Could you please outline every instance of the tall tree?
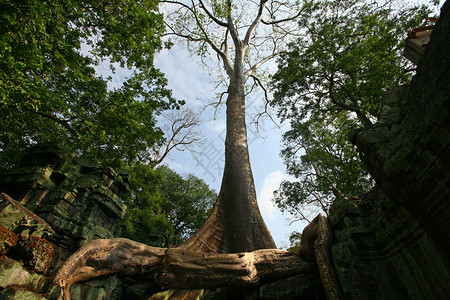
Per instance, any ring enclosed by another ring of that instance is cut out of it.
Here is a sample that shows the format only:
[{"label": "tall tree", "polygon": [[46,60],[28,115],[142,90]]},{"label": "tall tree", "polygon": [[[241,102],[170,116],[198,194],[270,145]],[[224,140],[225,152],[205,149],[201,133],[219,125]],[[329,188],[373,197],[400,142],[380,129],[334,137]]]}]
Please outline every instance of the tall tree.
[{"label": "tall tree", "polygon": [[360,194],[371,188],[372,182],[357,155],[356,149],[350,142],[347,135],[358,127],[371,126],[379,117],[384,93],[390,87],[407,84],[411,77],[412,65],[402,57],[405,37],[408,31],[417,26],[430,14],[430,10],[426,5],[416,6],[405,5],[401,1],[327,0],[316,6],[309,18],[301,19],[298,25],[307,29],[306,36],[295,40],[281,56],[278,62],[278,71],[273,77],[272,85],[275,89],[273,105],[278,107],[278,113],[282,120],[289,120],[292,128],[283,135],[284,148],[282,154],[289,174],[299,179],[292,182],[284,181],[275,195],[275,201],[279,207],[290,212],[299,219],[309,220],[308,207],[315,206],[326,213],[334,198]]},{"label": "tall tree", "polygon": [[185,39],[204,58],[210,49],[217,55],[226,75],[227,96],[226,103],[226,117],[225,164],[222,183],[218,199],[207,222],[199,232],[181,246],[194,250],[213,252],[227,252],[250,251],[263,248],[274,248],[275,244],[261,216],[257,204],[253,177],[249,159],[245,115],[246,85],[250,78],[256,84],[262,86],[262,81],[257,75],[257,69],[269,60],[277,56],[283,47],[283,41],[292,34],[290,26],[309,6],[307,2],[302,8],[298,4],[287,1],[211,1],[160,1],[172,5],[167,8],[168,16],[166,22],[168,34]]},{"label": "tall tree", "polygon": [[[55,279],[62,288],[63,295],[68,299],[70,286],[75,282],[115,273],[153,278],[164,288],[181,288],[185,289],[224,286],[244,287],[260,284],[264,278],[279,278],[279,273],[292,275],[304,272],[316,262],[324,282],[328,299],[339,299],[339,288],[328,250],[332,235],[329,223],[323,215],[318,215],[303,234],[300,255],[292,257],[282,250],[254,250],[276,247],[262,219],[258,207],[249,157],[245,118],[246,83],[250,78],[259,86],[262,82],[256,72],[261,65],[278,55],[289,35],[298,33],[288,25],[298,18],[306,18],[313,7],[309,1],[300,7],[287,1],[241,1],[237,4],[230,1],[193,1],[162,1],[176,6],[166,10],[177,22],[167,24],[171,34],[183,38],[199,46],[196,50],[202,55],[210,48],[218,56],[227,76],[227,129],[225,145],[225,166],[222,184],[218,198],[206,223],[195,235],[176,249],[156,249],[124,239],[95,241],[86,245],[66,262]],[[171,291],[169,297],[184,299],[200,298],[201,292],[183,291],[181,295]],[[191,276],[191,271],[201,274],[204,269],[209,279]],[[242,298],[232,292],[228,299]],[[93,259],[97,252],[102,254]]]},{"label": "tall tree", "polygon": [[[163,46],[160,37],[164,29],[162,17],[157,11],[157,1],[150,0],[140,1],[129,0],[109,1],[86,0],[82,1],[49,1],[25,0],[21,1],[1,1],[0,6],[0,117],[0,155],[5,168],[17,152],[28,145],[40,142],[58,143],[111,165],[118,165],[121,160],[132,161],[146,154],[147,150],[161,141],[162,132],[156,128],[154,115],[167,108],[178,106],[167,89],[164,75],[152,66],[154,53]],[[117,66],[130,69],[129,74],[122,85],[114,86],[110,78],[96,74],[96,70],[113,72]]]}]

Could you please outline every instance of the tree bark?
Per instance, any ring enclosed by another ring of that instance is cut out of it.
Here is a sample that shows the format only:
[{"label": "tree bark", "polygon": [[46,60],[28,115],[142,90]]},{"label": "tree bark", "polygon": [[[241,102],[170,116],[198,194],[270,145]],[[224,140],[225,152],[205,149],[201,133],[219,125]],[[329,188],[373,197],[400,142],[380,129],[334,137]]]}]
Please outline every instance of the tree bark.
[{"label": "tree bark", "polygon": [[160,270],[154,277],[155,282],[162,288],[190,289],[213,288],[221,286],[224,287],[254,287],[270,279],[279,278],[285,278],[290,276],[312,272],[313,268],[312,264],[301,259],[298,255],[281,250],[275,249],[264,249],[251,252],[245,252],[229,254],[227,253],[209,253],[195,252],[174,248],[168,249],[160,265]]},{"label": "tree bark", "polygon": [[256,286],[268,280],[280,279],[299,274],[309,273],[314,270],[313,264],[302,259],[299,255],[276,249],[268,249],[230,254],[222,253],[208,253],[191,251],[175,248],[158,248],[149,246],[123,238],[95,240],[84,245],[73,255],[68,259],[60,269],[55,280],[61,288],[61,299],[70,300],[70,288],[74,283],[88,280],[105,275],[118,274],[134,277],[144,280],[153,281],[163,289],[198,289],[218,287],[249,287]]},{"label": "tree bark", "polygon": [[237,51],[234,68],[234,72],[231,77],[228,92],[226,118],[225,164],[221,188],[218,199],[208,220],[198,233],[180,247],[185,249],[208,252],[231,253],[261,249],[272,249],[276,247],[272,237],[263,220],[257,204],[254,182],[249,156],[245,115],[245,78],[243,74],[241,58],[242,54]]},{"label": "tree bark", "polygon": [[315,261],[318,269],[327,299],[327,300],[336,299],[343,299],[343,297],[337,275],[334,266],[331,254],[329,250],[333,241],[333,235],[331,226],[327,218],[323,215],[319,213],[303,231],[299,249],[299,256],[307,261]]}]

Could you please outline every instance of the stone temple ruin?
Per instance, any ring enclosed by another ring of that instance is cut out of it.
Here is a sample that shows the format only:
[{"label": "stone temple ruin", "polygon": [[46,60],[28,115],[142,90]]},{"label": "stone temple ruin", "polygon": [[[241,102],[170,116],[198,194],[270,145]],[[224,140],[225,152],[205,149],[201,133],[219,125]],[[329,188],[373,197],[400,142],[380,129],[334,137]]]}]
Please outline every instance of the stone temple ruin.
[{"label": "stone temple ruin", "polygon": [[[373,126],[353,133],[351,140],[357,146],[363,161],[378,184],[367,194],[337,201],[332,205],[329,218],[334,238],[330,251],[343,299],[447,299],[450,294],[450,47],[450,4],[447,0],[410,86],[393,88],[386,95],[380,121]],[[130,175],[126,172],[100,167],[95,162],[82,159],[55,147],[36,147],[23,158],[23,166],[6,174],[0,174],[0,299],[57,299],[60,293],[59,288],[53,281],[53,277],[64,261],[82,245],[94,239],[116,237],[118,232],[117,223],[126,210],[119,198],[127,191]],[[164,292],[151,283],[124,276],[114,275],[75,284],[71,290],[72,299],[168,299],[174,293]],[[318,272],[314,270],[310,273],[283,278],[275,278],[255,288],[245,289],[245,299],[326,299],[322,288],[328,284],[320,279]],[[205,290],[198,299],[221,299],[218,288]]]},{"label": "stone temple ruin", "polygon": [[[45,294],[51,299],[56,287],[51,281],[51,277],[63,262],[83,244],[94,239],[115,237],[118,233],[117,221],[125,214],[125,206],[119,197],[128,190],[129,175],[127,171],[117,172],[109,168],[100,168],[96,162],[79,158],[61,149],[53,147],[36,147],[22,158],[23,167],[13,170],[10,174],[0,174],[0,236],[0,254],[3,258],[0,268],[1,295],[10,296],[18,294],[18,300],[28,294]],[[89,284],[74,288],[82,300]],[[108,285],[108,291],[104,290],[104,299],[110,299],[115,289]],[[111,279],[107,281],[110,286],[115,281]],[[57,299],[59,291],[55,291]]]}]

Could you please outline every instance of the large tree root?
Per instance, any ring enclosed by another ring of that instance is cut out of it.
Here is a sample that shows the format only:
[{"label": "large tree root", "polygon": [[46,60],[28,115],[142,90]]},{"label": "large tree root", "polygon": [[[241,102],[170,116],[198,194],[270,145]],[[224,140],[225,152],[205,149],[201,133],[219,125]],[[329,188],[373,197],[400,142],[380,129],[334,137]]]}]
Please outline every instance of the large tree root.
[{"label": "large tree root", "polygon": [[152,280],[163,289],[198,289],[220,287],[250,287],[300,274],[310,273],[315,269],[314,260],[316,261],[326,293],[328,299],[341,299],[340,292],[328,248],[331,242],[331,229],[327,219],[320,214],[304,230],[301,247],[300,254],[294,254],[283,250],[273,249],[267,249],[238,253],[207,253],[177,248],[156,248],[126,239],[95,240],[86,244],[68,259],[60,269],[55,280],[61,288],[61,299],[70,300],[70,288],[74,283],[91,279],[104,275],[119,274],[130,276],[137,276],[141,279]]},{"label": "large tree root", "polygon": [[121,274],[130,276],[141,275],[146,275],[150,276],[156,272],[160,263],[168,249],[152,247],[126,239],[120,238],[116,239],[97,239],[83,245],[80,249],[67,259],[56,275],[55,281],[61,288],[61,295],[60,299],[70,300],[70,288],[73,284],[106,275],[117,274]]},{"label": "large tree root", "polygon": [[248,252],[228,254],[222,253],[208,253],[194,252],[176,249],[169,249],[160,265],[161,269],[154,278],[155,282],[162,288],[191,289],[210,288],[223,286],[230,287],[247,287],[256,286],[264,282],[279,278],[284,278],[298,274],[305,273],[309,273],[313,271],[313,265],[309,262],[305,261],[295,254],[283,250],[273,249],[265,249]]},{"label": "large tree root", "polygon": [[205,253],[173,248],[166,249],[148,246],[126,239],[119,239],[97,240],[88,243],[67,260],[56,276],[55,280],[62,288],[62,299],[70,300],[70,288],[74,283],[91,279],[104,275],[119,274],[130,276],[137,276],[152,280],[162,288],[189,289],[206,288],[223,286],[236,287],[245,287],[256,286],[263,282],[278,278],[284,278],[298,274],[313,272],[313,265],[299,257],[299,255],[276,249],[266,249],[249,252],[229,254],[219,253]]},{"label": "large tree root", "polygon": [[321,214],[320,214],[314,218],[308,226],[304,228],[302,235],[299,252],[300,256],[308,261],[316,261],[319,272],[326,296],[328,300],[335,299],[343,299],[343,298],[337,276],[329,249],[331,247],[333,240],[332,228],[327,218]]}]

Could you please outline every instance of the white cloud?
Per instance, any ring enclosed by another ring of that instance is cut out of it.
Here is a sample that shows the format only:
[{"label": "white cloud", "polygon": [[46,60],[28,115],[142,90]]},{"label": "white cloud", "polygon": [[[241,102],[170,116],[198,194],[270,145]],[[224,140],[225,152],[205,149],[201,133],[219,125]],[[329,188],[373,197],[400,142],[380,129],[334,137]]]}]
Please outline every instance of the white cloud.
[{"label": "white cloud", "polygon": [[215,120],[210,120],[206,121],[206,125],[208,129],[212,130],[215,134],[222,134],[226,129],[226,125],[225,120],[221,119],[222,120],[217,119]]},{"label": "white cloud", "polygon": [[175,172],[181,173],[186,171],[186,169],[185,165],[182,164],[173,159],[169,158],[163,163],[166,163],[171,169],[177,171]]},{"label": "white cloud", "polygon": [[178,45],[175,45],[170,51],[164,50],[156,54],[155,61],[155,65],[165,74],[169,84],[168,88],[172,88],[175,98],[186,100],[191,107],[204,106],[201,102],[196,99],[210,98],[208,91],[210,91],[209,77],[202,69],[199,63],[195,58],[191,56],[189,52]]},{"label": "white cloud", "polygon": [[277,209],[275,205],[272,201],[273,196],[273,192],[279,188],[280,184],[283,180],[287,180],[291,177],[278,170],[268,174],[264,179],[262,188],[260,189],[258,199],[258,204],[263,215],[274,220]]}]

